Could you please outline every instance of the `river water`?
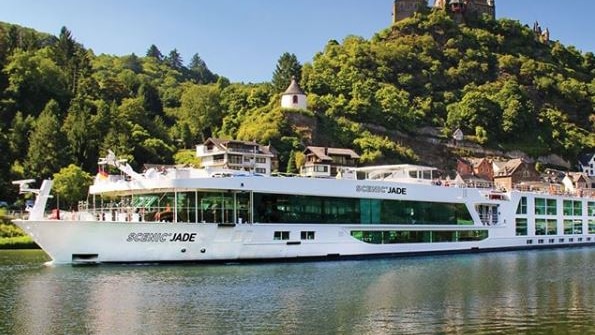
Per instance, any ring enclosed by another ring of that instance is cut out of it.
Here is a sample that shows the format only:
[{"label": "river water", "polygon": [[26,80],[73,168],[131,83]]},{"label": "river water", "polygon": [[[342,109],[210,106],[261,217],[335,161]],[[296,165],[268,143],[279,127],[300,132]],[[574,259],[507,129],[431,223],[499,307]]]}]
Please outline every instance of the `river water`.
[{"label": "river water", "polygon": [[578,248],[477,254],[348,261],[227,265],[108,265],[81,267],[43,265],[47,258],[42,251],[0,251],[0,334],[454,334],[595,334],[595,248]]}]

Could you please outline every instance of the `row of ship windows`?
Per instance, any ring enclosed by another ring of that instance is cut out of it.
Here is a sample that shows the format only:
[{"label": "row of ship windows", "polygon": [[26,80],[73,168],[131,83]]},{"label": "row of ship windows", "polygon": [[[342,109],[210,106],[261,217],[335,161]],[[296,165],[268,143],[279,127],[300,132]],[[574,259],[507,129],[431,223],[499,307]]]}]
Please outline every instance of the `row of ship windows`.
[{"label": "row of ship windows", "polygon": [[[351,236],[360,241],[372,244],[386,244],[409,243],[429,243],[452,242],[479,241],[487,238],[489,233],[485,230],[444,231],[368,231],[356,230],[351,232]],[[290,231],[275,231],[273,235],[273,240],[287,241],[290,240]],[[300,231],[300,240],[315,240],[315,231]]]},{"label": "row of ship windows", "polygon": [[[275,231],[274,234],[273,239],[276,240],[290,240],[290,232],[288,231]],[[314,240],[315,238],[315,232],[313,231],[301,231],[300,234],[300,239],[303,240]]]},{"label": "row of ship windows", "polygon": [[[559,240],[558,238],[558,243],[574,243],[575,239],[573,238],[568,238],[568,240],[564,239],[565,238],[560,238]],[[587,242],[591,242],[592,238],[591,237],[587,237],[584,239],[580,237],[576,239],[576,242],[583,242],[584,240]],[[555,239],[552,238],[547,240],[549,244],[557,243]],[[546,239],[538,239],[537,242],[539,244],[545,244]],[[534,241],[530,239],[526,241],[527,245],[532,245]]]},{"label": "row of ship windows", "polygon": [[[555,219],[547,219],[539,218],[534,220],[534,235],[558,235],[558,221]],[[564,235],[578,235],[583,234],[584,230],[583,225],[583,220],[579,219],[565,219],[563,222],[563,227]],[[525,218],[516,218],[516,236],[528,236],[528,220]],[[587,227],[588,234],[595,234],[595,220],[588,220]]]},{"label": "row of ship windows", "polygon": [[[557,215],[557,199],[539,198],[534,198],[534,215]],[[564,216],[583,216],[583,202],[580,200],[563,200],[563,206],[562,211]],[[517,214],[523,215],[528,213],[527,197],[521,197],[517,210]],[[587,206],[587,215],[595,217],[595,202],[588,201]]]}]

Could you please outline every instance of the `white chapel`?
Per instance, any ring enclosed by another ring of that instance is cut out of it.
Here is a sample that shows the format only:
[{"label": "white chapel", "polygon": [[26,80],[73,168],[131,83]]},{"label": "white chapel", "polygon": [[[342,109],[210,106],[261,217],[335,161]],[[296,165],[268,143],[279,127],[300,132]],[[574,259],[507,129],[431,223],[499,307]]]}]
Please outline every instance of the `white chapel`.
[{"label": "white chapel", "polygon": [[302,90],[294,77],[293,76],[291,82],[287,90],[282,94],[281,103],[281,107],[289,109],[307,109],[307,97],[303,90]]}]

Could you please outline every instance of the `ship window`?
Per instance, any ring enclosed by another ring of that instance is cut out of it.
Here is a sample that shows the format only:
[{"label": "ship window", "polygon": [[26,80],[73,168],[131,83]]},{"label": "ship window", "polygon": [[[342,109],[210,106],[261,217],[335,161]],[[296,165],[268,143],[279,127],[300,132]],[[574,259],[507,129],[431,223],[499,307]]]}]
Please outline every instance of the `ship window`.
[{"label": "ship window", "polygon": [[527,198],[525,197],[521,197],[517,210],[517,214],[527,214]]},{"label": "ship window", "polygon": [[546,211],[547,215],[557,215],[557,203],[556,199],[547,199],[546,206]]},{"label": "ship window", "polygon": [[488,236],[488,232],[485,230],[459,231],[375,231],[355,230],[350,232],[352,237],[363,242],[373,244],[390,244],[413,243],[438,243],[455,242],[476,241],[485,240]]},{"label": "ship window", "polygon": [[535,235],[556,235],[557,233],[557,221],[554,219],[536,219],[535,222]]},{"label": "ship window", "polygon": [[571,219],[565,219],[564,222],[564,235],[582,234],[583,232],[582,226],[583,222],[582,220],[578,219],[573,220]]},{"label": "ship window", "polygon": [[313,231],[302,231],[301,234],[301,240],[314,240],[315,238],[315,232]]},{"label": "ship window", "polygon": [[556,199],[535,198],[535,214],[538,215],[556,215],[557,211],[556,204]]},{"label": "ship window", "polygon": [[473,225],[473,220],[465,204],[461,203],[437,203],[421,201],[389,200],[329,197],[254,193],[254,221],[262,223],[282,223],[345,224],[398,224],[421,225]]},{"label": "ship window", "polygon": [[250,201],[248,193],[237,193],[237,194],[225,192],[200,192],[198,202],[200,212],[198,216],[200,222],[225,223],[233,223],[237,222],[248,223],[250,219]]},{"label": "ship window", "polygon": [[523,218],[517,218],[516,221],[516,236],[525,236],[528,234],[527,219]]},{"label": "ship window", "polygon": [[566,216],[582,216],[582,201],[564,200],[563,203],[563,214]]},{"label": "ship window", "polygon": [[595,202],[588,202],[588,207],[587,212],[588,210],[588,216],[592,216],[595,217]]},{"label": "ship window", "polygon": [[289,240],[290,231],[275,231],[274,234],[274,240]]},{"label": "ship window", "polygon": [[535,198],[535,214],[538,215],[545,215],[546,211],[545,210],[545,199],[543,198]]}]

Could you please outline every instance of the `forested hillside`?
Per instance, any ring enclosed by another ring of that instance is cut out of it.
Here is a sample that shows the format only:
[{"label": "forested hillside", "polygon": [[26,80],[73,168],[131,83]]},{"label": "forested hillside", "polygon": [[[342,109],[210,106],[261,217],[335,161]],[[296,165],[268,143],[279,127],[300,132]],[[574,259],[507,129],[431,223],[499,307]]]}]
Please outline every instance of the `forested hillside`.
[{"label": "forested hillside", "polygon": [[[465,25],[456,25],[444,11],[434,11],[401,21],[391,28],[379,33],[370,41],[357,37],[348,37],[340,44],[334,41],[329,42],[324,51],[315,56],[313,63],[304,65],[302,85],[312,95],[313,109],[325,112],[327,116],[343,121],[344,129],[357,129],[357,133],[365,132],[368,124],[383,126],[389,138],[395,129],[409,134],[422,126],[442,127],[444,135],[449,135],[459,127],[474,141],[485,146],[507,150],[522,150],[534,157],[550,153],[556,153],[572,161],[578,153],[595,147],[595,58],[593,53],[582,54],[573,47],[567,47],[557,42],[541,42],[530,28],[515,21],[504,19],[500,20],[478,19]],[[390,139],[398,141],[398,136]]]},{"label": "forested hillside", "polygon": [[[63,28],[57,37],[9,24],[0,24],[0,153],[0,199],[14,199],[16,189],[9,184],[13,179],[49,177],[71,163],[93,173],[98,159],[108,148],[127,158],[136,168],[145,163],[171,163],[184,161],[183,149],[190,149],[210,136],[271,143],[280,153],[281,169],[285,169],[292,151],[299,151],[308,144],[349,147],[361,153],[364,162],[398,163],[403,162],[433,163],[420,160],[424,149],[410,145],[408,139],[416,137],[420,129],[430,127],[440,130],[436,142],[445,141],[456,128],[463,129],[468,141],[499,150],[521,150],[533,157],[554,153],[573,161],[581,151],[595,150],[595,56],[555,42],[541,42],[530,28],[512,20],[478,19],[459,26],[443,11],[432,11],[404,20],[374,36],[371,40],[350,36],[340,43],[332,41],[308,63],[302,66],[292,54],[282,54],[270,84],[231,83],[224,76],[212,73],[197,53],[186,64],[175,49],[163,55],[156,45],[149,46],[145,55],[96,55],[75,38],[76,33]],[[296,76],[309,96],[309,111],[280,110],[280,95],[292,76]]]}]

